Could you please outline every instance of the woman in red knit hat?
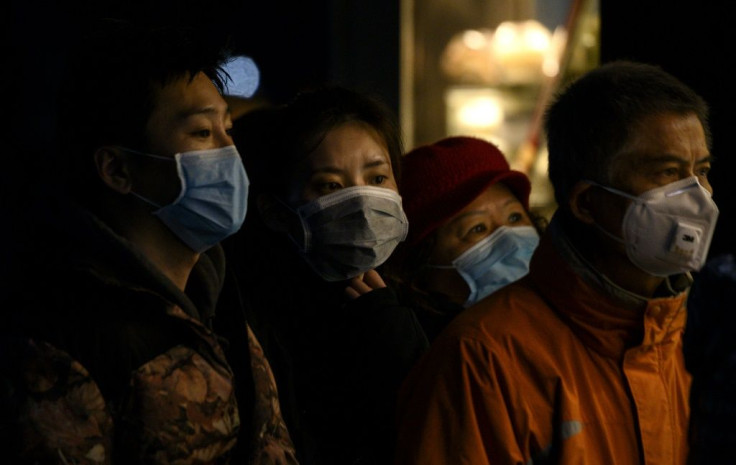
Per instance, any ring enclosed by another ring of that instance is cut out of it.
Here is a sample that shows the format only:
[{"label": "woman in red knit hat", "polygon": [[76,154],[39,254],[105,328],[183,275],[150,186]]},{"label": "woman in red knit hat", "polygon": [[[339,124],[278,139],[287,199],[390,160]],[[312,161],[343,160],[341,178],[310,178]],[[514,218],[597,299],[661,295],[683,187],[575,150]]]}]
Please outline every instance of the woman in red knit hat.
[{"label": "woman in red knit hat", "polygon": [[418,310],[418,316],[431,341],[456,314],[504,286],[528,273],[528,264],[546,220],[529,213],[530,181],[525,174],[511,169],[502,152],[493,144],[475,137],[455,136],[413,149],[403,157],[401,192],[410,226],[407,240],[397,250],[387,265],[390,277],[398,283],[402,298]]}]

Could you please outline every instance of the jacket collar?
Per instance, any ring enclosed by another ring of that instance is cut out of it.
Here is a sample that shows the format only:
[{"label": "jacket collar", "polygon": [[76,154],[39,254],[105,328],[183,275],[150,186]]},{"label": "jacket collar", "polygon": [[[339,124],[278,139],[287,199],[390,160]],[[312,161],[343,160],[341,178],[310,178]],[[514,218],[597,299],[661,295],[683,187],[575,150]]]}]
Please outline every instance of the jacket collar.
[{"label": "jacket collar", "polygon": [[621,288],[604,276],[580,255],[564,233],[557,219],[553,218],[547,230],[543,236],[530,264],[530,278],[543,296],[558,314],[569,324],[584,343],[596,351],[610,357],[620,358],[626,349],[634,346],[656,344],[676,336],[684,329],[685,317],[684,306],[690,281],[688,276],[669,280],[663,290],[664,296],[648,299]]},{"label": "jacket collar", "polygon": [[224,279],[224,255],[220,246],[216,246],[201,255],[190,276],[185,293],[181,291],[162,273],[131,243],[111,229],[91,212],[64,195],[50,202],[48,214],[43,218],[44,236],[52,238],[52,261],[44,264],[44,268],[61,270],[70,268],[86,273],[110,285],[130,288],[157,294],[170,303],[179,307],[189,316],[205,324],[214,313],[214,307]]}]

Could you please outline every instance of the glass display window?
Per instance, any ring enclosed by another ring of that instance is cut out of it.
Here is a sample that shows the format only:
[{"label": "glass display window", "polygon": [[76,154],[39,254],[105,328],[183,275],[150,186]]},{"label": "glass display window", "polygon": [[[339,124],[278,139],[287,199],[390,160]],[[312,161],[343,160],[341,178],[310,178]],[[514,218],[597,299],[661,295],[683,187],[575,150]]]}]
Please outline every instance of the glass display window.
[{"label": "glass display window", "polygon": [[407,147],[423,145],[451,135],[476,136],[493,142],[505,153],[512,167],[528,174],[532,180],[531,208],[548,217],[555,208],[551,187],[547,179],[546,150],[541,129],[543,112],[555,91],[569,81],[599,64],[600,22],[598,0],[401,0],[401,81],[400,114]]}]

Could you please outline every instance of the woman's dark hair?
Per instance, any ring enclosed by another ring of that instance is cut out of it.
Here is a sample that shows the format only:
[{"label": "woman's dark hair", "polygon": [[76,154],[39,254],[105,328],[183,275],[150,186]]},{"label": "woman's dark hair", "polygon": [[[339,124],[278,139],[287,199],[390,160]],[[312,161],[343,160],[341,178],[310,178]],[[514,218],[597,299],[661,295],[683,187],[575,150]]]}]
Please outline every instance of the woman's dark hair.
[{"label": "woman's dark hair", "polygon": [[[263,142],[256,144],[263,149],[252,157],[248,156],[247,149],[243,155],[246,162],[246,169],[251,179],[251,194],[255,196],[264,192],[278,194],[285,192],[289,187],[291,171],[303,160],[317,148],[329,131],[342,124],[349,122],[363,123],[374,130],[386,144],[395,178],[399,181],[403,144],[400,130],[394,114],[381,101],[376,98],[342,86],[326,86],[317,89],[301,92],[289,103],[275,110],[269,110],[270,126],[267,138],[271,143]],[[242,141],[242,146],[247,146],[250,142]],[[240,143],[236,132],[236,146]]]}]

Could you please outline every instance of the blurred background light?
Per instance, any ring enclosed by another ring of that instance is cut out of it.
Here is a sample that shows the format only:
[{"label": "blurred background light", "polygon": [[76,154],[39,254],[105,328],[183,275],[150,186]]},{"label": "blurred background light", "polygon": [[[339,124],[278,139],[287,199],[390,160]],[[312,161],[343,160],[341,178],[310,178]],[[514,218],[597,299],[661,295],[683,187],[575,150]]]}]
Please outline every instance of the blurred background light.
[{"label": "blurred background light", "polygon": [[228,95],[245,98],[249,98],[253,96],[258,89],[260,81],[260,72],[257,65],[250,57],[244,56],[236,56],[230,60],[225,64],[224,68],[230,78],[226,83],[226,92]]}]

